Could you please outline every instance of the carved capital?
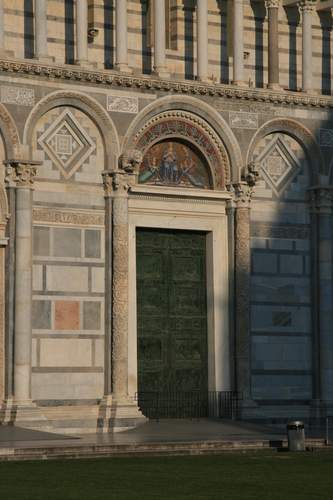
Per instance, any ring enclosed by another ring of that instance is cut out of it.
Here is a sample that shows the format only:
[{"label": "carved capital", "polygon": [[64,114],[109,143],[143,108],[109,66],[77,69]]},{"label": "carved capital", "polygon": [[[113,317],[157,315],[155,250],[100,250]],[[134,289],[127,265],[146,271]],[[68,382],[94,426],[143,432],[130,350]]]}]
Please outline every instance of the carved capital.
[{"label": "carved capital", "polygon": [[296,5],[298,6],[301,13],[308,12],[312,12],[317,2],[317,0],[302,0]]},{"label": "carved capital", "polygon": [[25,187],[32,188],[34,183],[34,178],[36,174],[37,167],[41,162],[32,163],[16,161],[13,160],[4,162],[6,166],[5,181],[7,187]]},{"label": "carved capital", "polygon": [[135,183],[136,177],[136,173],[127,173],[123,170],[119,170],[115,171],[102,171],[104,190],[107,195],[118,196],[127,196],[131,188]]},{"label": "carved capital", "polygon": [[319,186],[317,187],[309,188],[310,198],[310,211],[319,215],[320,216],[331,216],[333,212],[333,187],[327,186]]},{"label": "carved capital", "polygon": [[248,208],[251,201],[252,196],[254,192],[253,183],[249,184],[244,181],[233,185],[231,184],[227,187],[231,195],[231,200],[228,208]]},{"label": "carved capital", "polygon": [[280,0],[265,0],[265,4],[267,9],[272,8],[279,8]]}]

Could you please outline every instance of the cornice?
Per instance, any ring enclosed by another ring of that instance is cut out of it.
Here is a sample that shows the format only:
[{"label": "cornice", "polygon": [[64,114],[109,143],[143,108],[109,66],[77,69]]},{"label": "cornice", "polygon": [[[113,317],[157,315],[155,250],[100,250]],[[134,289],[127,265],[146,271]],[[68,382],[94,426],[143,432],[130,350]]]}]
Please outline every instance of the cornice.
[{"label": "cornice", "polygon": [[124,75],[108,70],[84,69],[73,66],[48,65],[16,60],[0,60],[0,71],[15,74],[28,75],[72,81],[118,87],[123,87],[156,91],[160,91],[194,95],[208,95],[218,98],[241,99],[250,101],[302,106],[325,108],[333,108],[333,97],[321,96],[310,96],[295,92],[285,91],[276,91],[250,88],[246,89],[234,88],[230,85],[226,85],[182,80],[183,81],[174,81],[159,79],[155,77]]}]

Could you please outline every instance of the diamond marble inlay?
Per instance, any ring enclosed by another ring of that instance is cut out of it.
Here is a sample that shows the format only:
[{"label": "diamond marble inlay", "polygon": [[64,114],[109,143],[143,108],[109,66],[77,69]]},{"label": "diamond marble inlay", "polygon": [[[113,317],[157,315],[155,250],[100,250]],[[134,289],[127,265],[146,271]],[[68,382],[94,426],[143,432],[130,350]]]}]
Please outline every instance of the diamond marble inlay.
[{"label": "diamond marble inlay", "polygon": [[264,178],[276,195],[280,196],[299,172],[303,166],[294,153],[289,144],[281,134],[276,134],[270,138],[272,139],[267,138],[266,144],[259,148],[259,154],[256,158],[257,162],[261,163],[262,168],[261,171]]},{"label": "diamond marble inlay", "polygon": [[38,140],[39,144],[64,176],[67,179],[73,175],[75,171],[79,168],[96,147],[92,140],[69,109],[65,109],[61,114],[47,129]]}]

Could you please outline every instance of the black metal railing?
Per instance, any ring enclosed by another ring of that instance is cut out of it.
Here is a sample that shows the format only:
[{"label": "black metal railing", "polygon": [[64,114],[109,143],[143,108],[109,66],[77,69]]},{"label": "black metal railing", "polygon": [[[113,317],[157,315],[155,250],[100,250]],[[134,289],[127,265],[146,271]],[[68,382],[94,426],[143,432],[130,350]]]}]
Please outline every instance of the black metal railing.
[{"label": "black metal railing", "polygon": [[231,391],[175,391],[169,392],[147,391],[139,391],[134,398],[137,402],[143,414],[150,419],[185,419],[215,418],[240,419],[240,402],[243,396],[241,392]]}]

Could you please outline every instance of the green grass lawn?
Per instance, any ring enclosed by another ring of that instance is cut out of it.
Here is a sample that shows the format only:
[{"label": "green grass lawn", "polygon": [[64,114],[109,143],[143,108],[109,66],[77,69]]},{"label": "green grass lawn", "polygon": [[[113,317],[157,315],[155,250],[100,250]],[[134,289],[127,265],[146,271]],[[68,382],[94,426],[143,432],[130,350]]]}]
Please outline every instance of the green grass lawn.
[{"label": "green grass lawn", "polygon": [[333,452],[321,452],[303,453],[281,453],[231,454],[171,457],[131,457],[61,460],[0,462],[0,500],[79,499],[232,499],[327,499],[333,499]]}]

